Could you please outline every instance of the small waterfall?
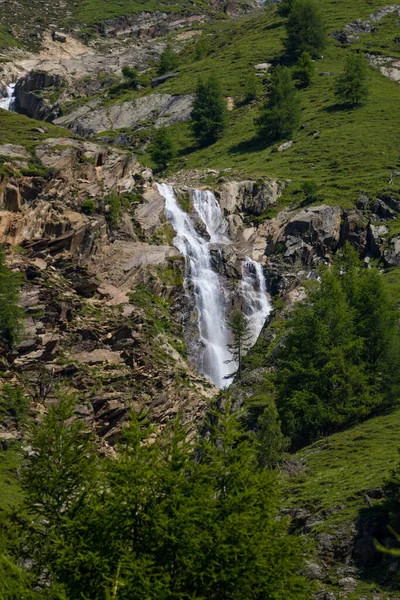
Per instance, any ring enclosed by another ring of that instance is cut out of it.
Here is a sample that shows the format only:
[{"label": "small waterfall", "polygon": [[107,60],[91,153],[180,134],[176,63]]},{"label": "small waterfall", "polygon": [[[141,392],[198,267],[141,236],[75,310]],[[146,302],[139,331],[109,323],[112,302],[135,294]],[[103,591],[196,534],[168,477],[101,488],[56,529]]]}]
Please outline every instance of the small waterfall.
[{"label": "small waterfall", "polygon": [[7,94],[6,96],[0,99],[0,108],[6,110],[11,110],[13,109],[14,99],[14,93],[16,84],[14,83],[13,83],[7,86],[6,85]]},{"label": "small waterfall", "polygon": [[243,310],[248,319],[252,335],[251,345],[255,343],[264,325],[265,321],[271,310],[271,306],[269,300],[266,288],[266,283],[261,264],[247,257],[242,264],[242,279],[240,285],[240,290],[243,300]]},{"label": "small waterfall", "polygon": [[209,191],[194,190],[193,195],[193,207],[205,225],[208,234],[209,234],[211,243],[227,243],[230,241],[226,236],[228,225],[222,214],[220,207],[213,193]]},{"label": "small waterfall", "polygon": [[[174,244],[185,257],[188,271],[188,278],[193,287],[195,304],[197,309],[200,344],[198,356],[198,364],[200,372],[209,377],[216,386],[221,388],[228,384],[224,378],[232,371],[232,366],[225,362],[231,358],[227,345],[229,341],[229,332],[226,324],[225,303],[225,293],[217,273],[212,269],[209,242],[201,237],[194,228],[189,215],[180,208],[177,201],[172,187],[165,184],[158,184],[159,193],[165,198],[165,206],[167,218],[171,221],[177,235],[174,239]],[[220,208],[212,192],[194,194],[193,203],[196,211],[203,222],[213,242],[223,233],[223,219]]]}]

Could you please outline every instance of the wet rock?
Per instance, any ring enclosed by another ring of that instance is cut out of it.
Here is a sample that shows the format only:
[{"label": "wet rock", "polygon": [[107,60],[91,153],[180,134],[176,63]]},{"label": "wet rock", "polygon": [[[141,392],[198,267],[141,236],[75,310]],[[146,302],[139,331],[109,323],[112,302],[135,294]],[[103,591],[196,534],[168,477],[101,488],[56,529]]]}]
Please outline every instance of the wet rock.
[{"label": "wet rock", "polygon": [[154,88],[162,84],[166,81],[177,76],[180,72],[173,72],[175,73],[171,73],[154,78],[151,82],[151,87]]}]

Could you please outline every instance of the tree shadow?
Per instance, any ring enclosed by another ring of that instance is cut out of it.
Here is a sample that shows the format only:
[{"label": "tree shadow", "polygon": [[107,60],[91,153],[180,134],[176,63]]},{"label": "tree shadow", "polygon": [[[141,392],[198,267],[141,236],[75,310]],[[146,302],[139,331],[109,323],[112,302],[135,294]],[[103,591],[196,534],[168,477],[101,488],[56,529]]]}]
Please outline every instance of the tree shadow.
[{"label": "tree shadow", "polygon": [[267,148],[271,143],[266,141],[255,135],[251,139],[243,141],[235,145],[231,146],[228,150],[228,154],[245,154],[247,153],[258,152]]},{"label": "tree shadow", "polygon": [[[376,542],[387,548],[396,547],[396,540],[389,530],[389,511],[387,503],[383,497],[371,500],[369,491],[364,497],[371,505],[360,510],[357,518],[352,557],[359,574],[360,579],[371,584],[378,584],[388,590],[397,587],[396,572],[398,568],[398,559],[388,555],[377,549]],[[380,495],[381,489],[371,491]]]},{"label": "tree shadow", "polygon": [[335,103],[324,108],[323,110],[328,113],[333,113],[352,110],[353,107],[350,104],[346,103]]}]

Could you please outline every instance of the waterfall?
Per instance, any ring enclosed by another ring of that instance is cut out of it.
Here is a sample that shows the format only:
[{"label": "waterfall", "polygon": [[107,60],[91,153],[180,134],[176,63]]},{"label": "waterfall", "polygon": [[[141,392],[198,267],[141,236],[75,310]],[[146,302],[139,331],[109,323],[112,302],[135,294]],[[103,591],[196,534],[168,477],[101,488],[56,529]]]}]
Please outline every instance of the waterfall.
[{"label": "waterfall", "polygon": [[[227,234],[228,224],[224,218],[220,207],[213,193],[209,191],[194,190],[192,196],[193,208],[204,225],[210,240],[201,236],[196,230],[190,216],[179,205],[172,187],[166,184],[157,184],[159,192],[165,199],[165,212],[175,231],[174,244],[186,259],[186,275],[185,284],[189,287],[193,294],[198,317],[199,345],[197,353],[197,365],[200,372],[210,378],[217,387],[222,388],[228,384],[225,376],[235,371],[235,364],[225,362],[231,360],[231,354],[228,348],[230,333],[227,323],[227,308],[228,294],[224,287],[223,279],[212,268],[210,248],[214,244],[230,244]],[[242,264],[242,278],[237,289],[252,333],[252,343],[255,342],[271,309],[268,299],[265,281],[261,265],[247,257]]]},{"label": "waterfall", "polygon": [[[223,377],[233,371],[232,366],[225,362],[231,358],[227,345],[229,341],[229,332],[226,325],[225,302],[225,294],[217,273],[212,269],[209,242],[201,237],[195,230],[188,214],[181,209],[176,199],[173,189],[165,184],[158,184],[158,188],[161,194],[165,199],[165,207],[167,218],[171,221],[176,233],[174,244],[185,258],[188,271],[187,276],[193,288],[194,298],[198,316],[198,325],[200,341],[198,356],[198,365],[200,372],[209,377],[216,386],[222,388],[227,384]],[[208,207],[199,207],[202,203],[198,196],[194,201],[195,209],[204,223],[211,238],[215,237],[222,221],[222,216],[217,201],[218,211],[215,205]],[[203,195],[206,204],[210,199],[210,195]]]},{"label": "waterfall", "polygon": [[251,344],[255,343],[261,331],[267,317],[271,311],[271,307],[266,288],[265,278],[262,270],[262,266],[257,262],[247,257],[242,264],[242,279],[240,285],[240,289],[243,300],[243,310],[248,319],[249,324],[252,335]]},{"label": "waterfall", "polygon": [[6,96],[0,99],[0,108],[6,110],[12,110],[14,101],[14,97],[15,83],[13,83],[7,86],[6,85],[7,94]]}]

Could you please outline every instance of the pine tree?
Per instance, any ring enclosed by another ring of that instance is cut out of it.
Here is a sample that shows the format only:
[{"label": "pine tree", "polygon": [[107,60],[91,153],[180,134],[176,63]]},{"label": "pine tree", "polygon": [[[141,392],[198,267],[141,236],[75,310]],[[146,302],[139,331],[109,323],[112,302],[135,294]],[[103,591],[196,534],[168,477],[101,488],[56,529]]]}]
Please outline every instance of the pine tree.
[{"label": "pine tree", "polygon": [[179,62],[177,54],[174,51],[171,45],[167,44],[160,57],[160,60],[158,66],[158,74],[162,75],[173,72],[178,66]]},{"label": "pine tree", "polygon": [[42,422],[32,424],[27,439],[29,450],[24,459],[21,474],[21,483],[24,494],[26,510],[34,517],[32,529],[28,533],[26,544],[35,563],[34,567],[40,577],[44,569],[53,569],[56,556],[56,548],[62,541],[69,521],[79,510],[85,497],[93,482],[96,474],[94,452],[90,437],[83,423],[73,417],[76,398],[60,391],[60,401],[50,406]]},{"label": "pine tree", "polygon": [[213,143],[221,137],[226,128],[228,116],[226,103],[222,95],[220,86],[218,81],[213,75],[205,81],[199,79],[194,99],[193,110],[191,114],[193,134],[200,145],[207,145]]},{"label": "pine tree", "polygon": [[309,294],[307,301],[294,309],[285,334],[276,356],[276,400],[284,434],[291,438],[293,446],[302,446],[322,436],[357,422],[394,404],[397,398],[400,372],[398,347],[399,343],[398,318],[387,297],[383,278],[376,270],[364,268],[353,249],[348,245],[335,257],[332,268],[323,270],[318,288]]},{"label": "pine tree", "polygon": [[365,59],[362,54],[356,53],[350,53],[347,57],[343,74],[337,80],[335,93],[337,97],[341,102],[349,104],[353,107],[361,104],[367,99],[368,93],[368,67]]},{"label": "pine tree", "polygon": [[262,468],[274,468],[281,460],[285,451],[287,450],[290,441],[284,436],[281,430],[281,425],[276,407],[271,402],[265,408],[258,420],[258,429],[256,438],[258,465]]},{"label": "pine tree", "polygon": [[11,347],[16,343],[22,330],[22,326],[24,311],[18,306],[21,283],[21,275],[14,273],[5,265],[5,256],[3,251],[0,247],[0,340]]},{"label": "pine tree", "polygon": [[284,17],[288,17],[294,4],[295,0],[281,0],[277,5],[277,11],[280,16]]},{"label": "pine tree", "polygon": [[166,128],[161,128],[156,131],[153,139],[150,150],[152,160],[155,162],[159,170],[164,170],[172,159],[176,156],[176,148],[172,137]]},{"label": "pine tree", "polygon": [[300,56],[294,68],[294,77],[299,83],[301,87],[306,87],[310,86],[312,82],[315,75],[315,66],[310,54],[305,50]]},{"label": "pine tree", "polygon": [[290,56],[296,57],[300,56],[303,52],[308,52],[312,58],[319,58],[326,45],[326,36],[323,22],[318,7],[313,0],[294,0],[286,24],[287,37],[286,46],[288,52]]},{"label": "pine tree", "polygon": [[137,71],[128,66],[124,66],[122,69],[122,74],[123,76],[127,81],[128,86],[135,90],[137,90],[139,85],[139,75]]},{"label": "pine tree", "polygon": [[260,89],[260,83],[255,73],[251,71],[247,76],[244,83],[244,97],[243,102],[246,104],[251,102],[257,99],[259,95]]},{"label": "pine tree", "polygon": [[231,319],[227,323],[229,329],[230,329],[232,337],[232,342],[228,344],[228,348],[232,356],[232,360],[226,362],[235,362],[237,365],[237,370],[233,373],[226,377],[230,378],[237,376],[240,381],[241,377],[243,363],[243,359],[250,344],[252,336],[247,318],[245,316],[240,310],[232,315]]},{"label": "pine tree", "polygon": [[300,119],[300,107],[298,95],[289,69],[285,67],[279,66],[273,72],[269,96],[260,116],[256,121],[260,137],[270,140],[282,139],[289,137],[298,126]]}]

